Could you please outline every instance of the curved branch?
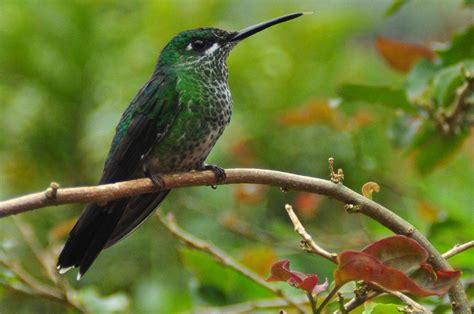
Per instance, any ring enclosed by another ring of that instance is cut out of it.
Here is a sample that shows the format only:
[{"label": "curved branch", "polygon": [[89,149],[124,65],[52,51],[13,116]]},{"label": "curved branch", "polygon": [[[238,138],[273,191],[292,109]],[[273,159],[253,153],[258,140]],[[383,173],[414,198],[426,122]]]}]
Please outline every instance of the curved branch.
[{"label": "curved branch", "polygon": [[[226,169],[227,179],[221,183],[217,183],[213,171],[193,172],[163,175],[164,189],[204,185],[247,183],[261,184],[280,187],[290,190],[295,190],[315,193],[329,196],[353,207],[357,207],[358,211],[370,217],[396,233],[412,237],[428,250],[431,261],[435,268],[451,269],[450,265],[427,239],[409,223],[383,206],[342,185],[326,180],[276,171],[259,169]],[[47,191],[28,195],[7,201],[0,202],[0,217],[16,214],[39,208],[55,205],[73,203],[86,203],[91,202],[104,203],[111,200],[130,196],[158,191],[149,178],[92,187],[66,188],[49,187]],[[449,293],[454,313],[470,313],[467,298],[461,284],[459,282]]]}]

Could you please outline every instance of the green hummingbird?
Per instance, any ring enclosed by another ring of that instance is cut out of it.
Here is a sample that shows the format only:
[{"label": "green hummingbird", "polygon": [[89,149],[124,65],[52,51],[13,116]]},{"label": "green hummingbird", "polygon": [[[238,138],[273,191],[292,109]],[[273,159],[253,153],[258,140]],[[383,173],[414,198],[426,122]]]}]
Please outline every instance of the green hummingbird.
[{"label": "green hummingbird", "polygon": [[[232,99],[227,81],[228,73],[226,60],[231,50],[238,42],[271,26],[299,17],[305,13],[295,13],[273,19],[235,32],[212,28],[200,28],[181,32],[170,41],[161,52],[157,65],[150,79],[140,90],[123,114],[119,122],[103,171],[99,184],[105,184],[145,177],[150,177],[160,188],[164,187],[160,174],[200,170],[213,170],[217,181],[225,180],[225,173],[223,169],[213,165],[206,165],[204,161],[230,121],[232,110]],[[57,268],[61,274],[73,267],[79,267],[78,280],[82,277],[102,250],[109,247],[129,234],[142,224],[145,219],[149,217],[171,190],[162,191],[110,201],[106,204],[89,204],[84,210],[72,230],[58,259]]]}]

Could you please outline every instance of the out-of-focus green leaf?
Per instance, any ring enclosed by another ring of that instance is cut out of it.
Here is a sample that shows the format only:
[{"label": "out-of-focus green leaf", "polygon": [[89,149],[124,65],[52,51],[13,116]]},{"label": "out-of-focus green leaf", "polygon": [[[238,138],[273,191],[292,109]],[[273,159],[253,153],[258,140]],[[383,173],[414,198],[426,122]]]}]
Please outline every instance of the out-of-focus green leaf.
[{"label": "out-of-focus green leaf", "polygon": [[405,91],[408,98],[412,100],[422,95],[427,88],[430,81],[434,76],[439,69],[440,69],[440,65],[429,61],[430,60],[422,59],[414,66],[408,75],[405,82]]},{"label": "out-of-focus green leaf", "polygon": [[474,5],[474,0],[464,0],[464,5],[468,6],[469,5]]},{"label": "out-of-focus green leaf", "polygon": [[409,0],[394,0],[385,12],[386,17],[387,16],[390,16],[394,14],[400,10],[403,5],[407,4]]},{"label": "out-of-focus green leaf", "polygon": [[[464,243],[472,240],[474,233],[471,222],[472,217],[468,216],[460,215],[454,219],[453,215],[442,221],[431,224],[427,232],[427,236],[430,240],[441,252],[445,252],[453,247],[453,243]],[[450,259],[451,265],[456,269],[462,269],[464,273],[471,277],[474,272],[474,268],[472,266],[472,262],[474,259],[474,254],[473,250],[468,250],[460,254],[456,255]],[[453,194],[448,191],[451,196]],[[452,231],[456,229],[456,233]]]},{"label": "out-of-focus green leaf", "polygon": [[0,268],[0,285],[8,285],[17,284],[18,282],[18,280],[14,273],[7,269],[4,269]]},{"label": "out-of-focus green leaf", "polygon": [[453,39],[449,47],[443,50],[439,50],[438,53],[444,65],[448,65],[460,62],[460,60],[473,58],[474,54],[474,24],[466,30],[456,35]]},{"label": "out-of-focus green leaf", "polygon": [[416,109],[408,101],[403,90],[393,88],[385,86],[371,86],[351,84],[346,84],[339,87],[338,94],[346,101],[358,101],[382,104],[395,109],[401,109],[410,113],[415,113]]},{"label": "out-of-focus green leaf", "polygon": [[433,137],[436,136],[436,132],[437,132],[434,124],[428,121],[423,124],[422,124],[417,132],[413,138],[411,143],[408,149],[409,153],[415,150],[428,141]]},{"label": "out-of-focus green leaf", "polygon": [[371,302],[366,302],[364,305],[364,310],[361,314],[399,314],[400,312],[398,309],[399,305],[395,304],[386,304]]},{"label": "out-of-focus green leaf", "polygon": [[474,70],[474,60],[466,60],[457,64],[443,69],[439,71],[436,75],[433,80],[433,97],[437,106],[440,107],[449,107],[456,96],[456,92],[457,88],[461,86],[465,79],[463,72],[463,67],[466,71],[470,71]]},{"label": "out-of-focus green leaf", "polygon": [[468,135],[468,131],[454,135],[445,135],[437,131],[435,127],[432,123],[428,123],[422,126],[413,140],[410,149],[414,154],[415,165],[421,174],[427,174],[432,171],[435,167],[448,160],[456,151],[461,145]]},{"label": "out-of-focus green leaf", "polygon": [[125,312],[129,312],[130,303],[127,295],[120,293],[113,294],[108,296],[102,296],[93,288],[89,288],[85,289],[81,289],[76,297],[80,299],[81,303],[85,305],[88,310],[93,313],[110,313]]},{"label": "out-of-focus green leaf", "polygon": [[270,295],[266,290],[257,285],[252,281],[237,273],[216,263],[212,258],[203,253],[192,250],[185,249],[181,251],[182,259],[187,268],[189,268],[194,275],[198,283],[196,287],[198,296],[201,300],[214,305],[221,305],[229,303],[242,302],[246,300],[261,297],[269,297]]}]

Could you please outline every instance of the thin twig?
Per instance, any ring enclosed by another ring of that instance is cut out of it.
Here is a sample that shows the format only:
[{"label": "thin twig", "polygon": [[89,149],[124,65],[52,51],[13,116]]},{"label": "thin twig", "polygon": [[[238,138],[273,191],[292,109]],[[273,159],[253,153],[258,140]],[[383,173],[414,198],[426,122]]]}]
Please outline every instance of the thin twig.
[{"label": "thin twig", "polygon": [[456,255],[473,247],[474,247],[474,240],[463,244],[458,244],[456,245],[451,249],[443,254],[443,258],[448,259]]},{"label": "thin twig", "polygon": [[[357,295],[354,297],[344,305],[346,313],[347,312],[349,312],[361,305],[367,301],[374,298],[378,296],[383,292],[379,291],[369,290],[371,291],[368,291],[362,295]],[[336,312],[339,313],[341,312]]]},{"label": "thin twig", "polygon": [[349,312],[353,309],[359,306],[365,302],[378,296],[382,294],[387,293],[392,295],[400,299],[403,303],[407,304],[410,308],[411,313],[425,314],[429,314],[432,312],[404,294],[398,291],[385,290],[382,286],[372,283],[369,284],[365,283],[364,293],[360,294],[356,294],[356,296],[344,305],[345,311]]},{"label": "thin twig", "polygon": [[77,303],[71,300],[66,293],[54,287],[41,283],[31,276],[17,263],[1,258],[0,259],[0,266],[5,268],[12,272],[15,276],[27,289],[21,289],[12,285],[6,284],[8,283],[2,284],[7,288],[16,291],[28,294],[29,295],[37,296],[61,303],[68,307],[73,308],[82,312],[86,311]]},{"label": "thin twig", "polygon": [[401,301],[409,306],[410,310],[406,312],[409,312],[407,313],[426,314],[431,314],[432,312],[415,301],[409,297],[402,293],[397,291],[386,291],[390,294],[395,296],[401,300]]},{"label": "thin twig", "polygon": [[349,312],[345,309],[344,304],[344,298],[342,294],[338,292],[337,295],[338,299],[337,299],[339,306],[339,310],[341,313],[342,314],[346,314]]},{"label": "thin twig", "polygon": [[294,226],[294,230],[302,237],[304,243],[304,247],[310,252],[314,253],[323,257],[327,259],[332,262],[337,264],[337,254],[328,252],[316,244],[312,237],[306,231],[304,227],[295,213],[291,205],[287,204],[286,203],[285,208]]},{"label": "thin twig", "polygon": [[59,280],[56,270],[55,272],[54,262],[50,255],[43,251],[37,241],[32,235],[33,232],[29,226],[25,223],[17,216],[15,216],[13,221],[14,221],[22,236],[24,240],[28,245],[36,258],[40,263],[51,281],[57,285]]},{"label": "thin twig", "polygon": [[329,302],[332,298],[338,291],[340,288],[340,286],[335,286],[329,293],[325,298],[323,301],[316,310],[315,314],[319,314]]},{"label": "thin twig", "polygon": [[310,302],[311,307],[312,311],[313,314],[316,314],[317,308],[317,298],[316,300],[311,292],[307,292],[306,295],[308,299]]},{"label": "thin twig", "polygon": [[[430,253],[430,261],[436,269],[452,269],[449,264],[423,234],[417,230],[409,223],[385,207],[340,184],[334,184],[332,181],[269,170],[255,169],[226,169],[226,180],[219,184],[249,183],[270,185],[291,190],[295,190],[327,195],[344,203],[357,206],[359,212],[373,219],[398,234],[402,234],[411,237],[421,244]],[[157,191],[156,187],[149,178],[92,187],[69,188],[65,189],[59,188],[53,199],[48,199],[43,192],[33,194],[6,201],[0,202],[0,217],[16,214],[39,208],[55,205],[71,203],[105,202],[116,199]],[[217,184],[214,173],[209,171],[163,175],[164,189],[193,186]],[[471,313],[468,301],[461,283],[457,283],[449,292],[453,313]]]},{"label": "thin twig", "polygon": [[300,305],[284,294],[281,290],[276,288],[269,284],[260,276],[236,261],[221,250],[214,246],[188,233],[179,227],[176,223],[172,214],[170,214],[165,218],[158,214],[157,215],[158,219],[163,226],[174,236],[187,246],[208,254],[215,259],[218,263],[239,273],[269,291],[285,300],[289,304],[298,309],[301,313],[305,313],[305,308]]}]

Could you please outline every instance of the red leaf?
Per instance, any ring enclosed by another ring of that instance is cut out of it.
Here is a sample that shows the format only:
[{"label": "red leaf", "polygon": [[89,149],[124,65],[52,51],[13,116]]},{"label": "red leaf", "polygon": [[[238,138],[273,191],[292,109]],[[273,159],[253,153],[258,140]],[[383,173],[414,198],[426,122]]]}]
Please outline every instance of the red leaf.
[{"label": "red leaf", "polygon": [[294,273],[289,270],[289,260],[282,260],[272,265],[271,272],[271,276],[265,280],[269,282],[274,281],[282,281],[286,282],[290,280],[294,281],[294,282],[298,283],[302,281],[302,278],[301,278]]},{"label": "red leaf", "polygon": [[318,212],[319,206],[323,198],[317,194],[305,192],[299,192],[296,196],[294,200],[294,205],[298,212],[302,217],[307,219],[314,218]]},{"label": "red leaf", "polygon": [[381,261],[384,265],[395,268],[405,273],[409,273],[419,268],[421,263],[425,262],[429,256],[427,251],[416,241],[405,236],[400,235],[396,235],[374,242],[361,251],[375,257]]},{"label": "red leaf", "polygon": [[319,280],[317,275],[311,274],[304,278],[301,283],[299,283],[296,287],[307,291],[308,292],[312,292],[315,286],[317,285],[318,281]]},{"label": "red leaf", "polygon": [[319,279],[317,275],[313,274],[307,275],[303,273],[289,270],[289,260],[284,260],[273,264],[271,271],[271,276],[265,280],[268,281],[285,281],[290,285],[297,288],[301,289],[313,294],[318,294],[323,291],[327,289],[328,285],[327,278],[322,285],[317,285]]},{"label": "red leaf", "polygon": [[419,296],[442,295],[446,293],[456,282],[459,278],[461,273],[458,271],[452,271],[444,270],[434,271],[432,266],[427,263],[428,255],[427,251],[414,240],[404,236],[396,235],[376,242],[368,246],[360,252],[352,251],[344,251],[338,255],[338,267],[334,273],[336,285],[340,286],[350,281],[361,280],[377,284],[388,290],[406,292]]},{"label": "red leaf", "polygon": [[433,61],[436,55],[431,49],[422,45],[402,42],[381,37],[376,38],[376,46],[380,54],[387,63],[393,68],[403,72],[408,72],[416,61],[423,58]]},{"label": "red leaf", "polygon": [[350,281],[361,280],[377,284],[389,290],[412,293],[412,294],[420,296],[426,296],[433,295],[438,293],[431,291],[425,291],[417,285],[402,272],[396,269],[386,266],[376,258],[370,255],[361,252],[349,251],[343,251],[338,257],[339,266],[334,275],[336,281],[336,285],[341,285]]},{"label": "red leaf", "polygon": [[331,125],[335,125],[338,118],[335,111],[331,108],[329,104],[325,101],[316,100],[304,105],[297,108],[293,108],[285,112],[279,116],[278,121],[282,126],[289,127],[298,126],[309,125],[317,123],[325,123]]}]

